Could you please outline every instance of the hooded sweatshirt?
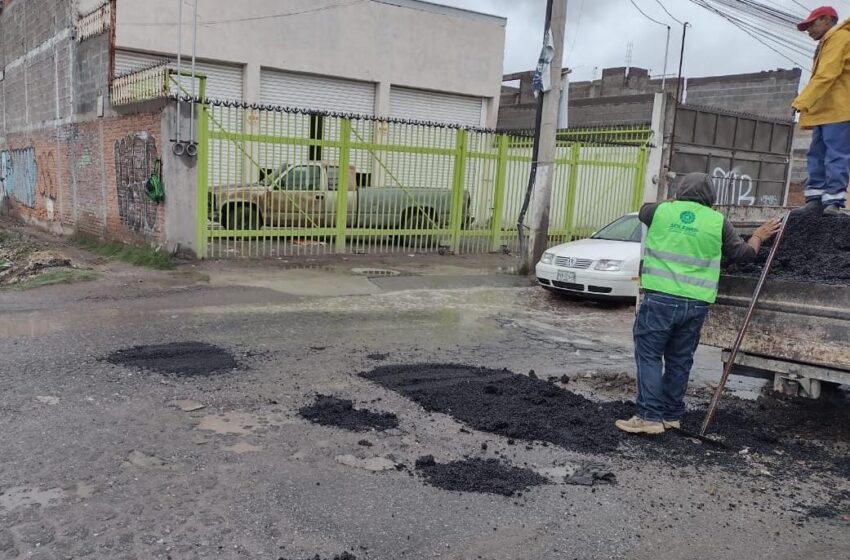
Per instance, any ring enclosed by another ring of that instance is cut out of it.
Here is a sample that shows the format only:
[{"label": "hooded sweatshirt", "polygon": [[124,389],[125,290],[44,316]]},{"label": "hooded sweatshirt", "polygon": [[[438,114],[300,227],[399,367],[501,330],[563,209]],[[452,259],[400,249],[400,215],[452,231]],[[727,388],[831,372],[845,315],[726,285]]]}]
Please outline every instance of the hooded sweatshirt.
[{"label": "hooded sweatshirt", "polygon": [[[676,191],[675,200],[696,202],[710,208],[716,201],[716,189],[711,178],[706,173],[691,173],[684,176]],[[724,217],[722,237],[722,253],[724,258],[734,262],[745,263],[753,262],[757,253],[749,244],[745,243],[735,229]],[[660,204],[666,204],[670,201],[659,203],[647,203],[639,210],[639,220],[650,227],[656,210]]]},{"label": "hooded sweatshirt", "polygon": [[826,124],[850,121],[850,18],[831,28],[820,41],[815,57],[812,78],[792,104],[794,108],[800,111],[800,126],[807,128]]}]

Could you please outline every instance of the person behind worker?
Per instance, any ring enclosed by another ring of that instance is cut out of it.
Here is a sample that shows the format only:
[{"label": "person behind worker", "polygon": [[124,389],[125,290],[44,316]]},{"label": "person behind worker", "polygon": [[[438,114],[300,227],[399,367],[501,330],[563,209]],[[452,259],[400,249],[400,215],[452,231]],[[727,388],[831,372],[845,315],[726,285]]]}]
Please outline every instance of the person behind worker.
[{"label": "person behind worker", "polygon": [[616,427],[630,433],[661,434],[668,428],[680,428],[685,411],[684,399],[695,352],[699,343],[701,330],[710,305],[716,298],[722,257],[735,262],[752,262],[763,242],[773,237],[780,227],[780,220],[774,219],[761,225],[745,243],[722,214],[710,208],[716,202],[716,189],[710,177],[704,173],[690,173],[682,178],[674,200],[643,205],[639,213],[639,220],[648,226],[640,277],[644,298],[639,308],[633,328],[637,377],[636,415],[627,420],[616,420]]},{"label": "person behind worker", "polygon": [[838,14],[834,8],[826,6],[813,10],[806,20],[798,24],[798,30],[807,32],[812,39],[819,42],[815,55],[811,80],[791,105],[800,113],[799,123],[802,128],[814,130],[807,157],[808,177],[804,190],[806,205],[793,212],[798,213],[816,213],[828,216],[838,215],[845,206],[847,188],[850,181],[850,18],[838,25]]}]

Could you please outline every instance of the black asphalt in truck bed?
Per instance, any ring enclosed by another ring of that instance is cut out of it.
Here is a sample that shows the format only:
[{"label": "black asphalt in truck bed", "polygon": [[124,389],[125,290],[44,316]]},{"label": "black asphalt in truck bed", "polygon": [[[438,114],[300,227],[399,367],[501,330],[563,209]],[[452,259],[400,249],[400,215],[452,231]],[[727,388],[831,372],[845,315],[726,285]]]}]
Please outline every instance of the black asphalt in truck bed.
[{"label": "black asphalt in truck bed", "polygon": [[[825,217],[809,214],[791,215],[781,245],[778,250],[769,274],[769,278],[803,282],[850,285],[850,216]],[[762,247],[754,263],[746,265],[729,264],[724,272],[741,275],[759,275],[766,261],[772,242],[768,242]]]}]

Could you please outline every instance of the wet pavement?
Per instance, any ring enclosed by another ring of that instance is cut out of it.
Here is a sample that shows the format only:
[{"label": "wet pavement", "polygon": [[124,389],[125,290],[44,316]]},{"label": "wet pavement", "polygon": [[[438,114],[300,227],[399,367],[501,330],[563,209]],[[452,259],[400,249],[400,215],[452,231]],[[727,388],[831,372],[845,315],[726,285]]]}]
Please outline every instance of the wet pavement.
[{"label": "wet pavement", "polygon": [[[585,424],[569,427],[588,435],[589,445],[569,448],[542,440],[526,440],[471,422],[455,409],[428,410],[412,398],[360,376],[376,368],[451,363],[507,371],[571,394],[564,402],[599,402],[600,411],[632,395],[620,374],[634,374],[630,333],[633,309],[570,301],[551,296],[516,276],[485,273],[511,264],[508,256],[481,260],[453,258],[310,263],[310,269],[258,264],[207,263],[173,274],[119,268],[95,282],[16,293],[0,292],[0,350],[3,354],[0,399],[0,558],[199,559],[353,557],[359,559],[658,559],[763,557],[845,559],[850,548],[849,483],[842,463],[827,469],[818,454],[786,461],[792,443],[848,451],[850,443],[841,429],[818,433],[815,413],[768,400],[762,417],[757,402],[742,405],[757,418],[810,418],[798,432],[790,420],[781,426],[780,443],[735,450],[734,469],[723,463],[673,461],[691,441],[656,445],[644,438],[633,444],[606,440],[604,453],[592,449],[593,433],[610,433],[604,415],[588,415]],[[184,375],[102,359],[123,349],[198,342],[221,350],[239,365],[210,375]],[[396,415],[397,425],[362,430],[311,422],[299,413],[321,394],[352,402],[351,410]],[[510,494],[454,490],[451,476],[500,467],[527,481],[547,480]],[[570,486],[563,479],[589,464],[601,464],[616,474],[616,485]],[[713,349],[700,349],[694,374],[694,389],[719,378],[719,354]],[[461,465],[438,473],[451,490],[435,487],[415,461],[430,454],[436,465]],[[395,269],[400,275],[365,275],[352,269]],[[698,391],[691,404],[703,407],[706,394]]]}]

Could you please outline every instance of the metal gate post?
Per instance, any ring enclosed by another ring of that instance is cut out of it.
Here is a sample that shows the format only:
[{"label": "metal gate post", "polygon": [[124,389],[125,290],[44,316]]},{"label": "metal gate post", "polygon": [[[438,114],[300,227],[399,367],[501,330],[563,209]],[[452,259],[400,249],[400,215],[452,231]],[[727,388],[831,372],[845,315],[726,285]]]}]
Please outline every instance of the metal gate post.
[{"label": "metal gate post", "polygon": [[351,136],[351,120],[347,118],[343,118],[341,122],[340,133],[339,170],[339,176],[337,188],[336,209],[336,233],[335,254],[345,253],[346,245],[347,215],[347,200],[349,185],[349,171]]},{"label": "metal gate post", "polygon": [[450,217],[451,245],[451,250],[456,253],[459,251],[462,222],[465,218],[464,213],[464,186],[467,143],[467,137],[468,133],[465,129],[459,128],[456,135],[456,141],[452,195],[452,203]]},{"label": "metal gate post", "polygon": [[639,150],[637,164],[635,170],[635,181],[633,189],[633,195],[631,203],[630,211],[638,211],[644,198],[644,192],[646,187],[645,183],[645,179],[648,151],[646,147],[641,147]]},{"label": "metal gate post", "polygon": [[580,142],[571,142],[571,151],[569,163],[569,172],[567,190],[567,198],[565,206],[565,230],[567,234],[566,242],[572,241],[573,234],[575,207],[575,203],[577,192],[579,165],[581,146]]},{"label": "metal gate post", "polygon": [[197,242],[196,255],[200,258],[206,258],[208,248],[209,208],[208,193],[210,140],[209,135],[209,121],[208,117],[209,105],[206,100],[205,92],[206,88],[206,78],[202,76],[199,80],[199,89],[198,94],[200,101],[196,100],[192,102],[200,104],[198,114],[197,123],[190,123],[191,127],[197,125],[198,150],[197,155],[197,208],[196,213],[197,225],[196,236]]},{"label": "metal gate post", "polygon": [[495,182],[494,202],[493,203],[491,221],[491,251],[499,251],[502,239],[502,226],[504,202],[504,194],[506,182],[508,143],[508,134],[503,134],[498,137],[498,145],[497,168]]}]

